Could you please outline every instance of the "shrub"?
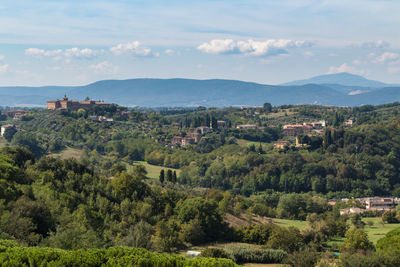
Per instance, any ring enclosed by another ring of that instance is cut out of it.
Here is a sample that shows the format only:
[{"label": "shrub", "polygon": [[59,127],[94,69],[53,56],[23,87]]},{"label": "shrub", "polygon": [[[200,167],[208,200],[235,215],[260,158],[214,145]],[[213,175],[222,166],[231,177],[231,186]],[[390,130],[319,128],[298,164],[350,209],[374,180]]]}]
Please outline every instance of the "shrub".
[{"label": "shrub", "polygon": [[207,248],[201,252],[200,257],[217,258],[226,258],[230,259],[231,258],[229,254],[224,250],[219,248]]},{"label": "shrub", "polygon": [[225,248],[225,249],[237,263],[281,263],[287,255],[286,251],[281,250],[269,249],[263,249],[253,248],[246,246],[240,246],[238,247],[229,247]]},{"label": "shrub", "polygon": [[306,248],[299,251],[294,252],[286,257],[284,263],[292,267],[304,267],[315,266],[318,260],[319,256],[319,254],[309,248]]},{"label": "shrub", "polygon": [[144,249],[123,247],[113,247],[106,249],[94,249],[69,251],[60,249],[50,248],[28,247],[12,247],[13,245],[8,242],[3,242],[10,246],[6,250],[0,251],[0,266],[115,266],[160,267],[207,267],[211,266],[230,267],[237,266],[229,259],[201,258],[188,260],[183,257],[175,255],[153,253]]}]

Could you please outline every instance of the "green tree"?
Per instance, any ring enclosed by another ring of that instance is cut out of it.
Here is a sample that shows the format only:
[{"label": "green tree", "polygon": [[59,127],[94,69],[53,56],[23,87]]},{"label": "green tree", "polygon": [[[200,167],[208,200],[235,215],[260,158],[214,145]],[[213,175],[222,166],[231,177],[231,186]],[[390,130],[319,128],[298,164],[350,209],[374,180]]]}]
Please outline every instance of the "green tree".
[{"label": "green tree", "polygon": [[200,225],[199,231],[201,231],[206,235],[202,238],[207,241],[217,240],[225,234],[226,226],[219,212],[217,203],[213,200],[205,199],[198,197],[196,198],[191,198],[179,203],[175,210],[177,215],[177,219],[182,223],[191,223],[192,220],[198,220],[198,222],[192,224]]},{"label": "green tree", "polygon": [[303,238],[298,228],[292,227],[284,228],[286,227],[280,227],[275,229],[274,229],[268,241],[267,246],[271,248],[278,249],[282,249],[288,252],[293,252],[298,250],[305,245],[304,244]]},{"label": "green tree", "polygon": [[173,180],[173,175],[172,170],[168,169],[167,172],[167,180],[168,182],[172,182]]},{"label": "green tree", "polygon": [[184,245],[179,237],[179,235],[180,227],[178,222],[172,219],[168,220],[163,220],[161,221],[156,225],[155,240],[156,247],[161,251],[169,252],[174,251],[182,247]]},{"label": "green tree", "polygon": [[12,127],[7,127],[4,132],[3,136],[6,140],[10,142],[15,134],[16,132],[17,134],[17,130],[14,126]]},{"label": "green tree", "polygon": [[176,183],[177,179],[177,175],[176,171],[173,172],[172,181],[174,183]]},{"label": "green tree", "polygon": [[347,230],[345,237],[347,238],[345,240],[340,247],[341,251],[346,252],[354,253],[360,250],[364,251],[369,250],[374,250],[374,246],[372,242],[370,241],[369,241],[367,233],[362,229],[354,228]]},{"label": "green tree", "polygon": [[385,211],[382,216],[382,221],[386,223],[397,223],[398,221],[398,219],[396,217],[396,211],[392,211],[388,210],[389,211]]},{"label": "green tree", "polygon": [[163,168],[160,172],[159,179],[159,180],[163,185],[165,178],[165,172]]}]

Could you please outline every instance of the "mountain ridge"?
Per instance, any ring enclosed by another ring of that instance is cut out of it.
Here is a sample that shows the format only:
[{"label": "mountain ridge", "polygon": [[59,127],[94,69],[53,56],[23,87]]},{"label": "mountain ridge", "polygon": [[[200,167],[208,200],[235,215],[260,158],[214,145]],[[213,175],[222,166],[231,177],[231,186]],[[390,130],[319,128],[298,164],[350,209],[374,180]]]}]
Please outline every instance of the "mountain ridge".
[{"label": "mountain ridge", "polygon": [[209,79],[203,80],[179,78],[162,79],[144,78],[121,80],[103,80],[81,86],[55,86],[27,87],[21,86],[15,87],[0,87],[0,105],[5,106],[36,105],[45,106],[46,101],[61,98],[65,93],[72,99],[83,99],[88,96],[92,98],[127,106],[163,107],[170,106],[210,106],[218,107],[246,105],[251,106],[259,106],[266,102],[270,102],[274,105],[293,104],[312,104],[346,106],[355,106],[365,104],[381,104],[400,100],[400,87],[384,86],[380,88],[361,86],[350,86],[338,84],[273,85],[235,80],[219,79]]}]

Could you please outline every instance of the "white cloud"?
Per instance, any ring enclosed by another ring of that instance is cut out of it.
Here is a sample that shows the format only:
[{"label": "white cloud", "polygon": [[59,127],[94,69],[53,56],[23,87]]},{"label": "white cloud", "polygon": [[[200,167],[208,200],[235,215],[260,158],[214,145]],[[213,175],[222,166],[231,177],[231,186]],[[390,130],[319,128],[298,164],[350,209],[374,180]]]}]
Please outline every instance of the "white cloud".
[{"label": "white cloud", "polygon": [[119,67],[117,66],[115,66],[111,63],[107,61],[105,61],[100,63],[92,65],[89,66],[89,69],[93,70],[95,73],[100,74],[114,74],[118,72],[119,71]]},{"label": "white cloud", "polygon": [[253,56],[269,56],[282,54],[286,54],[288,53],[287,49],[299,47],[310,47],[312,44],[309,42],[302,41],[284,40],[285,39],[276,40],[270,39],[272,40],[258,41],[251,40],[245,41],[235,41],[231,39],[217,40],[212,40],[208,43],[204,43],[198,46],[197,49],[205,53],[214,54],[226,54],[235,53]]},{"label": "white cloud", "polygon": [[29,56],[40,57],[52,57],[59,56],[61,53],[62,55],[63,50],[59,49],[55,50],[46,50],[35,48],[29,48],[25,50],[25,55]]},{"label": "white cloud", "polygon": [[89,48],[85,48],[81,49],[75,47],[68,49],[64,50],[60,49],[52,50],[47,50],[36,48],[29,48],[25,50],[25,55],[29,56],[38,57],[49,57],[55,60],[60,60],[64,58],[66,58],[66,62],[69,62],[71,58],[84,58],[88,59],[96,57],[99,55],[104,54],[104,50],[94,50]]},{"label": "white cloud", "polygon": [[343,64],[337,67],[333,66],[331,66],[328,72],[328,74],[334,74],[339,73],[346,72],[359,75],[365,75],[365,71],[363,70],[358,70],[354,67],[347,64],[348,63],[343,63]]},{"label": "white cloud", "polygon": [[6,58],[5,57],[4,55],[0,55],[0,61],[2,61]]},{"label": "white cloud", "polygon": [[9,67],[9,65],[7,64],[3,64],[5,65],[0,65],[0,74],[5,73],[8,71]]},{"label": "white cloud", "polygon": [[170,49],[166,49],[164,52],[166,55],[171,56],[175,55],[176,53],[174,50]]},{"label": "white cloud", "polygon": [[224,40],[213,40],[208,43],[204,43],[198,46],[197,49],[205,53],[214,54],[233,53],[237,48],[237,46],[236,42],[231,39],[226,39]]},{"label": "white cloud", "polygon": [[363,43],[359,46],[365,49],[385,49],[390,47],[390,43],[382,40],[376,40],[378,41],[366,42]]},{"label": "white cloud", "polygon": [[89,48],[80,49],[75,47],[75,48],[66,49],[64,55],[67,57],[86,58],[92,58],[104,53],[104,50],[93,50]]},{"label": "white cloud", "polygon": [[153,53],[151,49],[141,46],[140,42],[139,41],[135,41],[130,43],[125,43],[123,44],[121,43],[115,46],[110,48],[110,51],[117,56],[127,54],[137,56],[147,57],[154,56],[158,56],[158,53]]},{"label": "white cloud", "polygon": [[374,63],[396,63],[400,62],[400,55],[396,53],[390,52],[386,52],[375,58]]}]

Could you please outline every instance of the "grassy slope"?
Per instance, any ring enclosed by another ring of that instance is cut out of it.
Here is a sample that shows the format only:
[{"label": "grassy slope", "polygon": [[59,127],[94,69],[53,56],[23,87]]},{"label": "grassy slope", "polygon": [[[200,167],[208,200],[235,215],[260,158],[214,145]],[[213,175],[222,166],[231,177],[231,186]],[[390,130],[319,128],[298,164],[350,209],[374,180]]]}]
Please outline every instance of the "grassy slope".
[{"label": "grassy slope", "polygon": [[305,229],[307,225],[307,223],[306,221],[294,220],[282,219],[278,219],[274,218],[273,221],[275,223],[280,226],[283,226],[288,227],[292,226],[296,227],[301,230]]},{"label": "grassy slope", "polygon": [[371,221],[374,223],[372,226],[365,225],[365,230],[368,234],[369,239],[375,244],[380,239],[385,236],[386,233],[392,230],[400,227],[400,223],[394,224],[384,224],[380,223],[382,222],[381,218],[364,218],[363,220],[364,222]]},{"label": "grassy slope", "polygon": [[84,151],[80,149],[70,148],[72,147],[67,147],[67,149],[63,150],[63,151],[51,154],[49,155],[51,156],[58,157],[62,159],[74,158],[78,160],[81,159],[83,152]]},{"label": "grassy slope", "polygon": [[[178,169],[170,168],[159,166],[153,165],[148,163],[144,161],[137,161],[136,160],[135,165],[138,164],[145,166],[146,169],[148,173],[147,176],[148,178],[157,179],[159,178],[160,171],[164,168],[165,172],[169,169],[170,169],[177,172],[177,176],[179,176],[180,172],[180,170]],[[129,166],[128,169],[129,171]]]}]

